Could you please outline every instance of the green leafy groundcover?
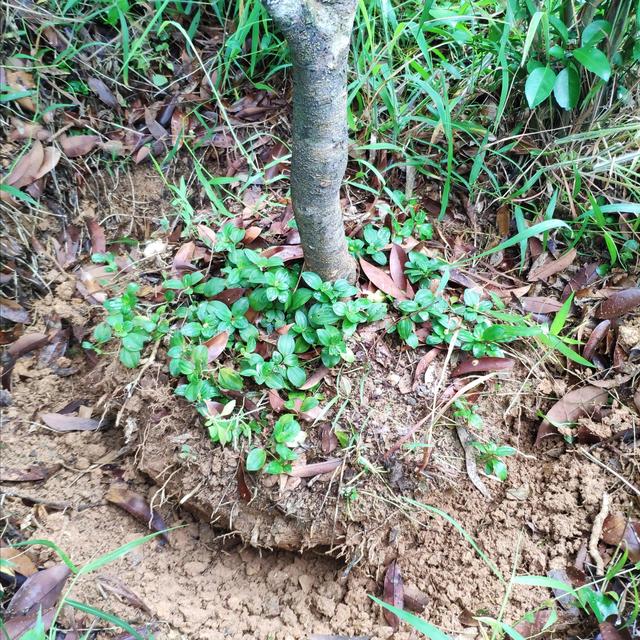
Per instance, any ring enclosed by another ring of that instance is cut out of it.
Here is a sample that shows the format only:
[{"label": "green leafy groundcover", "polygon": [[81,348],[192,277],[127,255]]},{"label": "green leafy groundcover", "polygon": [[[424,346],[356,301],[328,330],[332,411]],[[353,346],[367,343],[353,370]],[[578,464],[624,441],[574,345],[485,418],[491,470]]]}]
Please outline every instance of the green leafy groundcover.
[{"label": "green leafy groundcover", "polygon": [[[467,289],[461,298],[445,299],[442,294],[450,264],[411,251],[404,272],[417,291],[411,300],[393,301],[396,313],[389,315],[388,298],[381,292],[366,295],[345,280],[325,282],[315,273],[302,271],[301,265],[286,266],[281,258],[241,246],[245,231],[228,223],[222,227],[211,250],[225,259],[217,277],[208,277],[199,270],[163,280],[164,301],[156,305],[139,300],[140,285],[130,282],[122,294],[104,301],[107,318],[95,327],[92,341],[83,345],[102,354],[114,337],[118,342],[119,359],[126,368],[137,368],[147,344],[162,341],[168,346],[169,373],[180,381],[174,392],[194,404],[205,420],[212,442],[226,445],[263,432],[262,446],[250,449],[247,459],[248,471],[288,472],[297,456],[295,450],[306,438],[295,415],[315,409],[321,397],[309,391],[320,383],[308,383],[308,371],[320,362],[327,368],[355,359],[347,342],[360,325],[386,319],[386,331],[397,334],[411,349],[423,345],[451,345],[475,356],[503,356],[500,344],[524,337],[536,337],[580,358],[545,327],[529,326],[523,317],[505,313],[499,298],[483,299],[479,290]],[[293,412],[281,416],[269,432],[266,419],[255,411],[250,415],[235,407],[233,396],[246,390],[247,385],[283,391],[287,396],[284,406]],[[367,232],[367,246],[353,246],[354,253],[365,252],[380,263],[387,262],[384,250],[389,240],[388,234]],[[216,361],[224,349],[232,356],[225,367]],[[115,261],[108,255],[93,256],[96,261],[110,263]],[[431,287],[436,278],[440,284],[436,294]],[[512,324],[494,324],[498,318]]]}]

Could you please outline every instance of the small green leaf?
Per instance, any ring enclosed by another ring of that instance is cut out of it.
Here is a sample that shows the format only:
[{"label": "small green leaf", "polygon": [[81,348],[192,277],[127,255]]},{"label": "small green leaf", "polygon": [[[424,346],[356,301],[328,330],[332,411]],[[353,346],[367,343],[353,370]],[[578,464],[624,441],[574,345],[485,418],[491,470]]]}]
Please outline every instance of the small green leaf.
[{"label": "small green leaf", "polygon": [[572,109],[577,105],[580,95],[580,79],[577,71],[571,64],[560,72],[556,79],[553,90],[555,99],[559,106],[566,110]]},{"label": "small green leaf", "polygon": [[247,471],[253,472],[258,471],[263,468],[266,461],[266,451],[261,448],[254,448],[249,451],[247,456],[246,463],[246,467]]},{"label": "small green leaf", "polygon": [[320,276],[312,272],[303,272],[301,275],[304,281],[314,290],[318,290],[322,284],[322,280]]},{"label": "small green leaf", "polygon": [[107,323],[103,322],[95,326],[93,333],[93,337],[96,342],[101,343],[107,342],[111,338],[112,332],[111,327]]},{"label": "small green leaf", "polygon": [[131,351],[141,351],[145,343],[148,339],[148,335],[144,334],[132,332],[123,337],[122,343],[124,348]]},{"label": "small green leaf", "polygon": [[295,339],[291,334],[287,333],[280,336],[277,343],[277,349],[283,356],[287,356],[293,354],[295,349]]},{"label": "small green leaf", "polygon": [[274,424],[274,439],[279,443],[289,443],[297,437],[301,430],[299,423],[295,419],[293,415],[289,414],[285,414]]},{"label": "small green leaf", "polygon": [[189,337],[197,337],[200,335],[202,327],[200,323],[194,322],[189,322],[184,325],[181,330],[182,335]]},{"label": "small green leaf", "polygon": [[298,366],[297,366],[287,368],[287,377],[292,385],[297,388],[301,387],[306,381],[306,375],[305,370]]},{"label": "small green leaf", "polygon": [[556,78],[555,72],[548,66],[535,69],[529,74],[525,84],[525,95],[530,108],[532,109],[536,107],[549,97],[553,89]]},{"label": "small green leaf", "polygon": [[606,82],[610,79],[611,73],[611,66],[605,54],[595,47],[581,47],[573,52],[574,57],[582,66],[596,75]]},{"label": "small green leaf", "polygon": [[280,460],[272,460],[265,468],[266,473],[274,475],[282,473],[285,471],[285,467]]},{"label": "small green leaf", "polygon": [[218,374],[218,385],[223,389],[239,391],[243,389],[243,380],[239,373],[228,367],[222,367]]},{"label": "small green leaf", "polygon": [[503,461],[499,460],[494,460],[492,463],[492,470],[495,476],[501,481],[505,481],[508,476],[507,466]]},{"label": "small green leaf", "polygon": [[123,348],[119,352],[119,359],[122,364],[127,368],[131,368],[132,369],[138,366],[141,358],[141,354],[140,351],[133,351]]}]

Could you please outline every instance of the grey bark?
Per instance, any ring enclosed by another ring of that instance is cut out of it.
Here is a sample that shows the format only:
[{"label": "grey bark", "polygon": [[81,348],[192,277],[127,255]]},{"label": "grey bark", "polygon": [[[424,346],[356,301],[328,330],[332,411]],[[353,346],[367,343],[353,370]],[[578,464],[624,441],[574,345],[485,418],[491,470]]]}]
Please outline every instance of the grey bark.
[{"label": "grey bark", "polygon": [[284,34],[289,44],[293,70],[293,119],[291,185],[292,204],[304,251],[306,268],[317,273],[325,280],[347,279],[355,281],[355,263],[348,252],[340,203],[340,188],[347,164],[348,140],[346,109],[347,88],[346,80],[349,43],[355,12],[356,0],[262,0],[276,25]]}]

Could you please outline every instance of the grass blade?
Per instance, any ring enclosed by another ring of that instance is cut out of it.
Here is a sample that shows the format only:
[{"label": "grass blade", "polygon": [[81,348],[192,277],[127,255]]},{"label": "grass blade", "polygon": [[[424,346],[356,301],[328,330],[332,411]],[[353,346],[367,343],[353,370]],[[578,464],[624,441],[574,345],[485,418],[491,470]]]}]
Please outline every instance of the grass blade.
[{"label": "grass blade", "polygon": [[472,257],[457,263],[453,266],[460,266],[472,262],[476,260],[493,254],[520,243],[521,242],[550,230],[563,227],[569,229],[569,225],[563,221],[554,219],[543,221],[523,231],[494,247]]},{"label": "grass blade", "polygon": [[421,618],[413,614],[398,608],[383,601],[371,595],[368,596],[379,605],[395,614],[399,619],[408,624],[413,628],[423,634],[431,640],[452,640],[451,636],[446,634],[433,625]]},{"label": "grass blade", "polygon": [[76,575],[80,573],[80,569],[75,565],[67,554],[57,545],[53,542],[45,539],[36,539],[13,543],[10,545],[13,547],[19,547],[39,545],[52,549],[60,558],[65,565]]},{"label": "grass blade", "polygon": [[156,532],[132,541],[112,551],[105,554],[83,566],[77,571],[78,575],[83,575],[94,571],[120,558],[139,546],[154,538],[167,533],[170,529]]},{"label": "grass blade", "polygon": [[78,601],[66,598],[64,603],[82,612],[87,613],[118,627],[129,633],[134,638],[137,640],[153,640],[153,635],[142,636],[137,630],[128,623],[120,618],[114,615]]},{"label": "grass blade", "polygon": [[421,509],[438,515],[454,526],[454,527],[461,535],[472,547],[475,551],[502,583],[506,583],[505,579],[500,571],[483,550],[479,546],[470,534],[451,516],[445,512],[435,507],[417,501],[410,498],[403,498],[406,502]]}]

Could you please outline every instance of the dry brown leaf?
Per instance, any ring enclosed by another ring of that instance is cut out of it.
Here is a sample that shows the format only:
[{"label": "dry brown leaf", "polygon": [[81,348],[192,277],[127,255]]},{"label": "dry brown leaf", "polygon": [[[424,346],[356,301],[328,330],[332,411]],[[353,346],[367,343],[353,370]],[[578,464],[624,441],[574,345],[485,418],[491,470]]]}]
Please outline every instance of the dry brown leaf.
[{"label": "dry brown leaf", "polygon": [[58,139],[60,145],[68,158],[76,158],[90,153],[100,142],[100,137],[96,135],[78,135],[70,136],[63,133]]},{"label": "dry brown leaf", "polygon": [[640,288],[635,287],[623,290],[614,293],[601,303],[596,315],[598,319],[617,319],[626,314],[633,311],[637,312],[640,308]]},{"label": "dry brown leaf", "polygon": [[640,522],[630,520],[623,512],[615,512],[608,515],[604,522],[601,538],[606,544],[613,546],[621,545],[627,551],[630,561],[634,563],[640,562]]},{"label": "dry brown leaf", "polygon": [[86,221],[87,227],[89,231],[91,242],[91,253],[106,253],[106,241],[105,232],[95,218],[87,218]]},{"label": "dry brown leaf", "polygon": [[250,502],[253,496],[251,491],[248,486],[246,478],[245,470],[243,464],[238,464],[238,466],[236,478],[237,482],[238,494],[242,501],[246,503]]},{"label": "dry brown leaf", "polygon": [[597,270],[600,264],[596,263],[591,263],[583,266],[571,279],[564,289],[561,298],[562,302],[566,300],[572,292],[576,292],[576,297],[580,298],[580,292],[597,280],[599,276]]},{"label": "dry brown leaf", "polygon": [[12,547],[0,547],[0,558],[10,562],[12,566],[8,567],[2,567],[1,570],[9,569],[12,576],[16,573],[26,577],[30,576],[38,572],[37,567],[23,549]]},{"label": "dry brown leaf", "polygon": [[38,417],[50,428],[59,432],[82,431],[94,431],[100,427],[101,422],[94,419],[56,413],[41,413]]},{"label": "dry brown leaf", "polygon": [[[35,96],[36,85],[33,79],[33,75],[24,69],[25,63],[21,58],[11,57],[6,59],[4,69],[6,74],[5,81],[7,87],[15,93],[30,92]],[[15,101],[24,109],[31,112],[36,112],[37,108],[32,96],[22,96]],[[18,67],[12,69],[8,67]]]},{"label": "dry brown leaf", "polygon": [[390,275],[394,283],[403,291],[407,291],[408,282],[404,270],[408,257],[405,251],[400,245],[393,243],[391,248],[389,260]]},{"label": "dry brown leaf", "polygon": [[587,386],[572,390],[553,405],[540,425],[535,444],[539,444],[540,441],[547,437],[558,433],[556,425],[564,424],[573,422],[579,417],[585,415],[592,409],[605,403],[609,394],[606,389],[602,389],[592,385]]},{"label": "dry brown leaf", "polygon": [[[399,609],[404,609],[404,596],[403,581],[398,563],[394,560],[388,566],[385,573],[383,589],[383,600],[387,603]],[[399,627],[399,619],[395,613],[383,608],[383,615],[388,624],[396,631]]]},{"label": "dry brown leaf", "polygon": [[34,464],[22,469],[7,467],[4,466],[0,467],[0,482],[30,482],[46,480],[61,468],[61,464],[56,464],[48,466],[41,464]]},{"label": "dry brown leaf", "polygon": [[31,333],[29,334],[24,334],[9,346],[7,352],[10,356],[17,359],[33,350],[41,347],[48,342],[48,336],[41,333]]},{"label": "dry brown leaf", "polygon": [[456,377],[482,372],[501,371],[510,370],[515,366],[515,361],[509,358],[489,357],[482,357],[475,359],[468,359],[462,362],[452,371],[451,376]]},{"label": "dry brown leaf", "polygon": [[632,640],[632,636],[630,630],[627,628],[617,628],[613,622],[606,621],[599,623],[599,634],[597,635],[595,640]]},{"label": "dry brown leaf", "polygon": [[229,306],[231,305],[242,297],[245,291],[245,288],[236,287],[238,288],[231,288],[225,290],[213,297],[214,300],[218,300],[223,302]]},{"label": "dry brown leaf", "polygon": [[397,300],[407,300],[409,297],[406,292],[398,287],[394,282],[391,277],[382,270],[361,258],[359,259],[360,265],[364,273],[375,287]]},{"label": "dry brown leaf", "polygon": [[523,621],[517,624],[515,628],[524,638],[538,638],[545,637],[540,635],[545,628],[551,616],[551,614],[555,612],[555,609],[541,609],[535,612],[533,621]]},{"label": "dry brown leaf", "polygon": [[265,164],[274,163],[265,170],[264,175],[266,180],[270,180],[280,174],[284,173],[287,165],[284,161],[289,152],[286,146],[279,142],[268,148],[267,152],[261,155],[261,158]]},{"label": "dry brown leaf", "polygon": [[541,280],[546,282],[550,276],[565,270],[567,268],[573,263],[577,255],[576,249],[570,249],[569,251],[556,260],[553,260],[529,272],[527,280],[530,282]]},{"label": "dry brown leaf", "polygon": [[16,361],[21,357],[34,350],[42,347],[48,343],[49,339],[47,335],[38,333],[24,334],[14,342],[10,344],[6,351],[7,359],[3,364],[1,380],[1,385],[3,389],[11,389],[11,374]]},{"label": "dry brown leaf", "polygon": [[542,314],[555,313],[563,306],[561,302],[552,298],[546,297],[525,296],[525,297],[520,298],[520,303],[525,312]]},{"label": "dry brown leaf", "polygon": [[219,357],[226,347],[229,337],[229,332],[224,331],[211,338],[204,343],[208,350],[208,362],[210,363]]},{"label": "dry brown leaf", "polygon": [[273,246],[266,249],[262,253],[263,256],[268,257],[278,257],[285,262],[301,259],[304,258],[302,246],[298,244],[293,244],[291,245],[287,245]]},{"label": "dry brown leaf", "polygon": [[[146,500],[140,495],[119,484],[114,484],[109,489],[105,495],[106,500],[118,506],[132,515],[152,530],[158,532],[163,531],[167,529],[163,519],[159,513],[151,509]],[[159,536],[164,543],[168,542],[168,536],[166,531]]]},{"label": "dry brown leaf", "polygon": [[11,322],[21,324],[29,324],[31,320],[28,312],[20,305],[14,301],[0,296],[0,318],[8,320]]},{"label": "dry brown leaf", "polygon": [[463,448],[465,456],[465,463],[467,474],[472,483],[485,498],[491,499],[491,494],[477,472],[477,467],[476,456],[477,450],[473,447],[471,443],[473,439],[465,428],[461,426],[456,427],[458,437]]},{"label": "dry brown leaf", "polygon": [[45,610],[55,606],[66,582],[71,573],[70,569],[65,564],[58,564],[29,576],[12,598],[7,610],[8,616],[26,616],[39,608]]},{"label": "dry brown leaf", "polygon": [[324,379],[329,372],[329,369],[322,365],[321,365],[309,376],[304,384],[300,388],[300,390],[308,390],[324,380]]},{"label": "dry brown leaf", "polygon": [[326,473],[330,473],[336,470],[343,462],[343,459],[335,458],[320,462],[308,464],[294,465],[288,473],[289,476],[301,478],[307,478]]},{"label": "dry brown leaf", "polygon": [[36,180],[40,179],[55,168],[61,157],[61,153],[56,147],[45,147],[43,154],[43,161],[35,177]]},{"label": "dry brown leaf", "polygon": [[9,135],[9,140],[14,141],[28,139],[37,139],[43,141],[50,137],[50,134],[42,124],[35,122],[27,122],[17,118],[11,118],[11,123],[14,128]]},{"label": "dry brown leaf", "polygon": [[428,605],[429,599],[427,595],[412,584],[404,585],[404,609],[418,613],[422,613]]},{"label": "dry brown leaf", "polygon": [[496,213],[496,224],[500,237],[505,237],[509,235],[509,231],[511,218],[511,214],[508,205],[501,205],[498,209]]},{"label": "dry brown leaf", "polygon": [[216,244],[216,240],[217,236],[215,232],[207,226],[199,223],[196,227],[198,236],[203,243],[207,246],[211,248]]},{"label": "dry brown leaf", "polygon": [[[34,628],[38,620],[39,615],[39,611],[35,611],[25,616],[14,616],[4,621],[4,628],[8,636],[8,640],[17,640],[22,637],[30,630]],[[41,617],[42,624],[45,632],[49,630],[57,613],[56,608],[52,607],[42,612]]]},{"label": "dry brown leaf", "polygon": [[423,377],[430,364],[433,362],[442,351],[438,348],[434,347],[421,357],[416,366],[413,377],[412,390],[416,390],[417,386],[423,383]]},{"label": "dry brown leaf", "polygon": [[34,182],[44,160],[44,148],[40,140],[36,140],[33,144],[29,151],[22,156],[5,179],[3,183],[19,188],[26,186]]},{"label": "dry brown leaf", "polygon": [[89,87],[98,97],[102,102],[113,109],[119,109],[119,104],[116,98],[104,82],[100,79],[95,77],[90,77],[87,83]]},{"label": "dry brown leaf", "polygon": [[602,320],[593,330],[588,340],[583,349],[583,355],[586,360],[591,360],[598,346],[605,338],[608,334],[611,322],[608,320]]},{"label": "dry brown leaf", "polygon": [[172,271],[174,274],[181,275],[188,271],[193,271],[195,267],[192,262],[196,250],[196,246],[194,242],[190,241],[181,246],[175,254],[172,264]]}]

